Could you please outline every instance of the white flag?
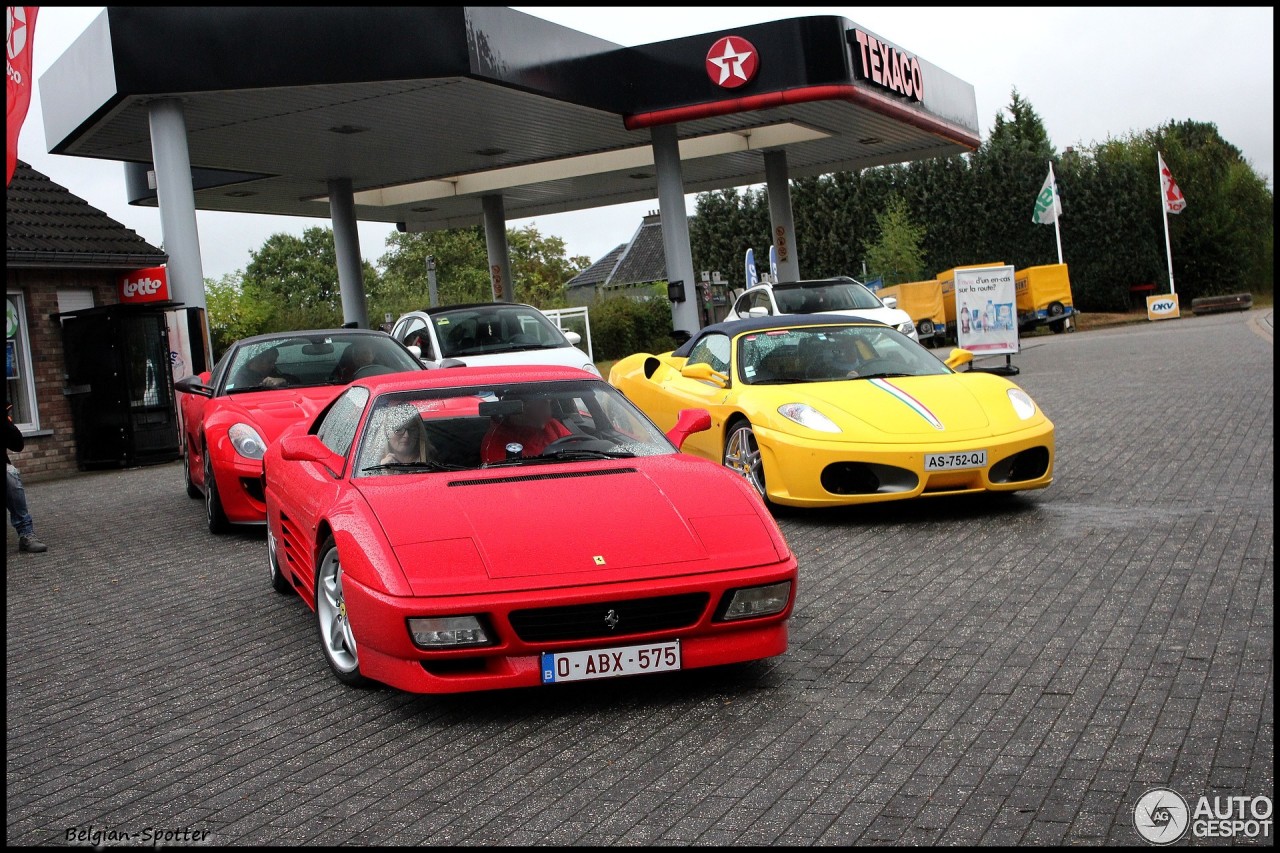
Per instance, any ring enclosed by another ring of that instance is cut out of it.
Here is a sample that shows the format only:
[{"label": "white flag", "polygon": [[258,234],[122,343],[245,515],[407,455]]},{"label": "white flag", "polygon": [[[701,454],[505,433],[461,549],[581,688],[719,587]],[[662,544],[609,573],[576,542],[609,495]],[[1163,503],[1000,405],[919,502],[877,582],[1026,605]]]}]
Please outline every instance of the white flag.
[{"label": "white flag", "polygon": [[1161,183],[1163,202],[1167,211],[1175,214],[1180,213],[1187,205],[1185,198],[1164,161],[1160,152],[1158,152],[1158,165]]},{"label": "white flag", "polygon": [[1036,200],[1031,221],[1038,224],[1053,224],[1062,213],[1061,202],[1056,189],[1056,184],[1051,161],[1048,174]]}]

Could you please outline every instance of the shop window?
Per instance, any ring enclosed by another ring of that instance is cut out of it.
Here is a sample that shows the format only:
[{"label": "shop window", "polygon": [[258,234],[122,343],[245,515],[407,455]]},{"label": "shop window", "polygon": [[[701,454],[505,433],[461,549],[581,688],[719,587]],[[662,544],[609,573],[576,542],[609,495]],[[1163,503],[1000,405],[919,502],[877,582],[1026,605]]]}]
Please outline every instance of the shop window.
[{"label": "shop window", "polygon": [[6,386],[7,401],[13,405],[10,414],[15,424],[27,432],[39,429],[39,422],[30,352],[30,342],[24,296],[21,291],[7,291],[6,308]]}]

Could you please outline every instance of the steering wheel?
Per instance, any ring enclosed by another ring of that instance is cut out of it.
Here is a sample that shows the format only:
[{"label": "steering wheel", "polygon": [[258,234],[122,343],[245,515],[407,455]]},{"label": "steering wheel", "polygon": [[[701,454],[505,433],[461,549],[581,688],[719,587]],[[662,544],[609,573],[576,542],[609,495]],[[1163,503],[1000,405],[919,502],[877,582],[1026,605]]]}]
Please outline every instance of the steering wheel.
[{"label": "steering wheel", "polygon": [[373,363],[363,366],[355,372],[354,377],[356,379],[385,374],[395,372],[395,369],[379,363]]},{"label": "steering wheel", "polygon": [[882,357],[877,357],[862,362],[856,369],[856,375],[863,376],[879,373],[892,372],[900,372],[900,365],[896,362],[888,358]]},{"label": "steering wheel", "polygon": [[612,443],[587,434],[574,433],[557,439],[547,444],[541,453],[546,454],[570,449],[595,450],[607,449],[604,447],[587,447],[588,444],[597,444],[612,447]]}]

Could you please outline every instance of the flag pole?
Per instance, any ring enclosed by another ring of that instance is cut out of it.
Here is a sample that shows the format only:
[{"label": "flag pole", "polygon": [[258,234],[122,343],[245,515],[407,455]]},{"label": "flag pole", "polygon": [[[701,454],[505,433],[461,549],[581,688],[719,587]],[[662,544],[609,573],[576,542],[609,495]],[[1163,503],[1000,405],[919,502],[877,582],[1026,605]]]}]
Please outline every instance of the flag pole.
[{"label": "flag pole", "polygon": [[[1060,227],[1061,213],[1054,220],[1056,241],[1057,241],[1058,260],[1059,264],[1063,264],[1063,256],[1060,231]],[[1060,198],[1056,186],[1056,176],[1053,171],[1051,160],[1049,166],[1053,184],[1054,203],[1060,205]]]},{"label": "flag pole", "polygon": [[1158,174],[1161,197],[1161,205],[1163,217],[1167,257],[1169,279],[1170,283],[1170,294],[1176,294],[1174,282],[1172,262],[1171,247],[1168,223],[1168,204],[1165,197],[1164,181],[1164,177],[1160,170],[1160,164],[1163,158],[1158,151]]}]

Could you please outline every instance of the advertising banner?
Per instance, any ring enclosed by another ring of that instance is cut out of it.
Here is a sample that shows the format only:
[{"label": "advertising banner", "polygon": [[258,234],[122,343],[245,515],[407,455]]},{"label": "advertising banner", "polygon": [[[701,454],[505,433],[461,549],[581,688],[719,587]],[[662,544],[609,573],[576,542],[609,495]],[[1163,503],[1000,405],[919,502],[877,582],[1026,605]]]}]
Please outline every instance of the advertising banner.
[{"label": "advertising banner", "polygon": [[955,269],[954,296],[957,320],[957,340],[959,347],[980,355],[1012,354],[1019,351],[1016,305],[1015,271],[1013,265]]}]

